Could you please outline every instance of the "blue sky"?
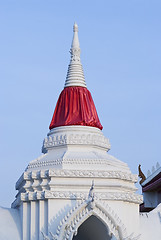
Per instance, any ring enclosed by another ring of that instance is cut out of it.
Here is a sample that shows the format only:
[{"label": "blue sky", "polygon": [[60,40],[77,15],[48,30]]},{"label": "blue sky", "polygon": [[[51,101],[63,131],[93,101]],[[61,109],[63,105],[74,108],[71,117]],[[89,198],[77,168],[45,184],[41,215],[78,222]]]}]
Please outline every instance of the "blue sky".
[{"label": "blue sky", "polygon": [[29,162],[40,155],[43,140],[46,135],[59,94],[63,88],[70,57],[69,51],[73,34],[72,30],[75,20],[79,27],[79,36],[81,51],[81,59],[88,88],[92,94],[103,129],[104,135],[110,139],[111,149],[109,153],[123,161],[127,162],[133,173],[137,173],[137,168],[140,163],[145,174],[152,166],[161,161],[161,53],[161,1],[129,0],[69,1],[44,0],[4,1],[0,0],[0,87],[1,91],[0,98],[0,154],[1,158],[0,179],[0,190],[1,194],[0,205],[9,207],[16,195],[15,184]]}]

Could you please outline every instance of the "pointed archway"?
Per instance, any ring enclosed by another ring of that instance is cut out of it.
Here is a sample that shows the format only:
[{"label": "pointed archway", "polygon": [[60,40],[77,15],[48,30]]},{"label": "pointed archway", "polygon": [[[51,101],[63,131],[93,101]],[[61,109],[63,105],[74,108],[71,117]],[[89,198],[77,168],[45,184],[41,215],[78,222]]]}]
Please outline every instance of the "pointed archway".
[{"label": "pointed archway", "polygon": [[[77,236],[78,230],[82,231],[82,234],[86,233],[85,232],[86,224],[90,226],[92,227],[90,228],[96,228],[93,226],[99,225],[99,229],[103,228],[104,233],[103,236],[106,236],[105,240],[119,240],[126,239],[126,229],[119,218],[113,210],[106,203],[105,205],[99,201],[95,201],[94,198],[90,198],[86,200],[82,200],[82,202],[78,202],[74,208],[69,211],[66,215],[60,222],[60,223],[57,228],[56,234],[54,239],[61,240],[78,240],[75,236]],[[91,233],[90,240],[93,235],[93,234]],[[97,239],[103,240],[105,238],[101,239],[100,237]],[[81,238],[80,240],[82,240],[82,236]],[[101,230],[98,231],[101,232]],[[87,240],[89,240],[88,237]],[[84,230],[79,230],[82,229]]]},{"label": "pointed archway", "polygon": [[105,224],[99,219],[94,215],[92,215],[84,221],[79,227],[77,232],[78,233],[73,236],[72,240],[108,240],[115,239],[110,235],[109,230]]}]

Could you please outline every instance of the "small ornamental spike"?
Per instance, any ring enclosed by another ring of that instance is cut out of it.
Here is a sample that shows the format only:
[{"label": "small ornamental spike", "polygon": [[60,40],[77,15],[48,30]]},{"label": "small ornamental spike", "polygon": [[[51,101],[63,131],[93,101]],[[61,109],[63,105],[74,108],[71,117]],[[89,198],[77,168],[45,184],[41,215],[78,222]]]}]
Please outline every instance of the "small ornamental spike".
[{"label": "small ornamental spike", "polygon": [[78,35],[78,25],[75,23],[73,27],[73,33],[74,31],[73,39],[71,47],[71,52],[74,48],[75,49],[79,50],[80,53],[80,49]]},{"label": "small ornamental spike", "polygon": [[94,180],[92,180],[92,184],[90,189],[89,192],[88,198],[90,201],[94,201]]},{"label": "small ornamental spike", "polygon": [[94,179],[92,182],[92,185],[89,192],[88,199],[89,203],[89,207],[92,209],[94,209],[95,205],[95,199],[94,186]]},{"label": "small ornamental spike", "polygon": [[86,87],[86,84],[83,71],[82,65],[80,59],[80,49],[78,35],[78,25],[75,23],[73,27],[73,31],[74,33],[71,47],[70,51],[71,57],[70,63],[68,67],[67,77],[66,78],[65,87],[73,86],[77,86]]}]

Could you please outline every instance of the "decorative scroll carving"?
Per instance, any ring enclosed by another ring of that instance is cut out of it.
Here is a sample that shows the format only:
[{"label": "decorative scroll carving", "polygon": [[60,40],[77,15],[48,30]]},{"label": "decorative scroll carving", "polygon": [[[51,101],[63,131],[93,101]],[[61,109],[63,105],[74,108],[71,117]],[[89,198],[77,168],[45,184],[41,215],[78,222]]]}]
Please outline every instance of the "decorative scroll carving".
[{"label": "decorative scroll carving", "polygon": [[[16,189],[20,191],[19,192],[12,206],[16,207],[21,201],[38,200],[51,198],[55,198],[60,199],[58,198],[71,199],[85,199],[87,196],[87,192],[55,191],[54,192],[50,191],[50,186],[52,183],[51,178],[53,179],[54,177],[59,178],[76,178],[74,177],[81,178],[97,178],[122,180],[127,181],[133,183],[137,181],[137,176],[130,173],[126,173],[121,171],[108,171],[86,170],[70,170],[56,169],[54,170],[45,170],[29,172],[29,171],[26,172],[21,176],[16,185]],[[118,192],[97,192],[95,195],[96,199],[109,200],[120,200],[137,203],[142,203],[142,196],[132,193],[136,190],[133,184],[127,186],[126,182],[120,182],[122,189],[126,189],[126,191]]]},{"label": "decorative scroll carving", "polygon": [[42,232],[41,231],[43,238],[43,240],[50,240],[49,236],[48,236]]},{"label": "decorative scroll carving", "polygon": [[102,135],[98,134],[84,134],[79,133],[75,134],[69,134],[65,133],[67,134],[58,134],[53,136],[48,136],[48,137],[44,139],[43,145],[43,149],[46,151],[45,149],[49,149],[53,147],[65,145],[92,145],[101,147],[106,149],[107,150],[111,149],[109,148],[111,147],[108,139]]},{"label": "decorative scroll carving", "polygon": [[[98,192],[94,194],[96,199],[109,200],[115,200],[131,202],[136,203],[142,203],[142,196],[140,195],[134,194],[130,192],[131,193],[123,192],[114,192],[102,193]],[[62,191],[58,192],[58,191],[53,192],[49,191],[47,192],[46,190],[45,194],[45,198],[51,198],[74,199],[83,199],[87,198],[88,194],[87,192],[78,192]]]},{"label": "decorative scroll carving", "polygon": [[57,240],[57,235],[55,233],[55,235],[51,232],[50,231],[51,239],[53,240]]},{"label": "decorative scroll carving", "polygon": [[[69,199],[76,200],[87,199],[88,195],[88,193],[87,192],[59,191],[41,191],[43,192],[39,192],[21,193],[17,199],[12,203],[12,207],[15,207],[19,205],[21,201],[41,200],[46,199]],[[94,197],[97,201],[98,199],[102,200],[106,200],[123,201],[135,203],[140,204],[143,202],[143,198],[142,195],[135,194],[130,192],[109,192],[105,193],[97,192],[98,193],[94,193]]]},{"label": "decorative scroll carving", "polygon": [[[50,177],[54,176],[61,177],[87,177],[91,178],[95,177],[96,178],[103,178],[118,179],[130,181],[135,182],[137,182],[137,178],[138,179],[137,175],[123,172],[119,171],[103,171],[85,170],[49,170],[48,174],[49,174]],[[91,159],[90,161],[92,162]]]},{"label": "decorative scroll carving", "polygon": [[[112,234],[119,240],[120,240],[126,239],[127,234],[126,233],[126,229],[125,227],[119,218],[114,212],[108,205],[102,205],[104,204],[100,202],[96,202],[94,199],[90,201],[89,200],[81,201],[83,202],[78,202],[74,208],[70,210],[67,214],[60,222],[59,226],[58,226],[56,231],[57,239],[60,240],[71,240],[74,234],[76,234],[79,227],[84,221],[92,215],[98,216],[104,223],[108,227],[109,231],[109,234],[112,235]],[[93,201],[95,202],[95,208],[91,207],[90,202]]]},{"label": "decorative scroll carving", "polygon": [[[137,182],[137,175],[129,173],[127,173],[119,171],[106,171],[86,170],[64,170],[60,169],[62,170],[45,170],[37,171],[38,173],[37,175],[39,180],[41,184],[39,185],[43,185],[47,180],[46,185],[50,181],[50,177],[71,177],[84,178],[82,177],[89,178],[102,178],[115,179],[119,179],[128,181]],[[26,189],[31,187],[33,182],[36,178],[33,179],[32,176],[31,172],[24,172],[24,173],[17,182],[16,185],[16,189],[19,190],[22,186],[23,183],[24,185],[24,180],[26,181],[25,183]]]}]

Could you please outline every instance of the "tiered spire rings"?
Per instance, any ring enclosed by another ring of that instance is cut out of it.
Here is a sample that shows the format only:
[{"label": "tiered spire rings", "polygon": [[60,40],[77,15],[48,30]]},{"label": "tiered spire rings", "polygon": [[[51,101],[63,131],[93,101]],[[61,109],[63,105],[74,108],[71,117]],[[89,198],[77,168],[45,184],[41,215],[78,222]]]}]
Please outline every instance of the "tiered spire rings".
[{"label": "tiered spire rings", "polygon": [[71,55],[71,58],[70,63],[68,67],[68,70],[65,83],[65,87],[73,86],[77,86],[86,87],[86,84],[83,71],[82,65],[80,59],[80,48],[78,36],[78,26],[75,22],[73,29],[74,35],[73,34],[73,39],[70,51]]}]

